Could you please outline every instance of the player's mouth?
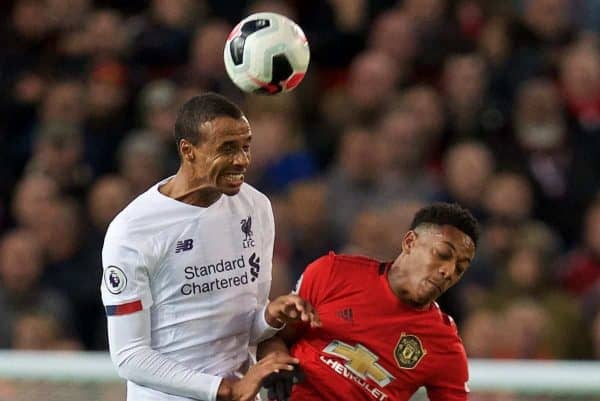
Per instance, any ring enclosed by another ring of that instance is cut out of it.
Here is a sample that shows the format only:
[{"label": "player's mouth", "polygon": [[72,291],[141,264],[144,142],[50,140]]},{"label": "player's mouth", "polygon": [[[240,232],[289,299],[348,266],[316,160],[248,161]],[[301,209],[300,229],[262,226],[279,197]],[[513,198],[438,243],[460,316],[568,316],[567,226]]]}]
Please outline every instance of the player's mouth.
[{"label": "player's mouth", "polygon": [[223,176],[224,181],[233,186],[241,186],[244,181],[244,173],[229,173],[221,175]]},{"label": "player's mouth", "polygon": [[437,283],[432,280],[428,279],[426,281],[433,287],[437,289],[437,290],[440,294],[444,291],[442,291],[442,286],[437,284]]}]

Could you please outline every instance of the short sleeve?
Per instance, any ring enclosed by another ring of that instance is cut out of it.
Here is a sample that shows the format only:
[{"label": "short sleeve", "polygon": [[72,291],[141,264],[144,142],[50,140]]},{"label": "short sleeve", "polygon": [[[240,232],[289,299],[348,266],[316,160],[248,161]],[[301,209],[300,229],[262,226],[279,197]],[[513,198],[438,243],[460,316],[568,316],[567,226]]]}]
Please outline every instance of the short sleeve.
[{"label": "short sleeve", "polygon": [[449,352],[440,363],[438,373],[435,378],[426,386],[428,395],[431,401],[467,401],[469,392],[468,383],[469,376],[468,373],[468,362],[464,348],[460,344],[460,351]]},{"label": "short sleeve", "polygon": [[132,313],[140,310],[149,308],[153,303],[149,281],[149,270],[142,253],[138,246],[124,235],[119,235],[109,227],[105,240],[102,252],[103,273],[101,287],[101,292],[107,315],[120,315]]}]

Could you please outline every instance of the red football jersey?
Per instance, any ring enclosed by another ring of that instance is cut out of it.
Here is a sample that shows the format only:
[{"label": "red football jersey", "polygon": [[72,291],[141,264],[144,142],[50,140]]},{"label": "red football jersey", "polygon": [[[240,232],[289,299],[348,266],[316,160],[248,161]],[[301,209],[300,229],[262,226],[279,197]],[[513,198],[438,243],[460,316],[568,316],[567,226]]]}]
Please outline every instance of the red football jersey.
[{"label": "red football jersey", "polygon": [[407,401],[419,387],[426,386],[430,401],[467,401],[468,370],[466,354],[453,320],[434,304],[426,310],[416,310],[403,303],[392,291],[386,278],[390,264],[362,257],[330,254],[309,264],[298,284],[297,293],[312,303],[320,315],[322,328],[304,328],[302,336],[290,352],[301,360],[301,365],[306,373],[306,381],[294,386],[291,401],[371,401],[375,400]]}]

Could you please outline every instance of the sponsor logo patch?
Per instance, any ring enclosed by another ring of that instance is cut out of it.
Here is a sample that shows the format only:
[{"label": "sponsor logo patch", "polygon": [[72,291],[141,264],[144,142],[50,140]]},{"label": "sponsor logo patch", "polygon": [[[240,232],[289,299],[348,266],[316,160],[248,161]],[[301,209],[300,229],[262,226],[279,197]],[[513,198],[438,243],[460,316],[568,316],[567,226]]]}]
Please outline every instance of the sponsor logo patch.
[{"label": "sponsor logo patch", "polygon": [[177,242],[176,246],[175,253],[178,253],[190,250],[193,248],[193,239],[187,239],[185,240],[181,240]]},{"label": "sponsor logo patch", "polygon": [[323,350],[324,352],[341,358],[347,361],[342,365],[361,379],[371,379],[380,386],[383,387],[390,383],[395,377],[390,373],[377,362],[379,357],[368,349],[360,344],[353,346],[338,340],[334,340],[327,346]]},{"label": "sponsor logo patch", "polygon": [[124,272],[119,267],[110,265],[106,268],[104,272],[104,279],[106,287],[110,293],[114,294],[118,294],[122,292],[126,288],[127,284],[127,278]]}]

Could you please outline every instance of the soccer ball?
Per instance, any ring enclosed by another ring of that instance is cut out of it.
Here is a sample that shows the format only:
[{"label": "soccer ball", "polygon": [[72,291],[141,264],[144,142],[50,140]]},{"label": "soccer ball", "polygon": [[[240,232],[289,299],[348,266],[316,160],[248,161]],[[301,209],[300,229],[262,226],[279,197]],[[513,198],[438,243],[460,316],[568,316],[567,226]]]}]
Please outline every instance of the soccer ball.
[{"label": "soccer ball", "polygon": [[300,27],[290,19],[282,15],[268,12],[263,12],[250,15],[237,24],[229,35],[224,48],[224,59],[227,72],[232,81],[245,92],[266,94],[270,95],[293,90],[303,79],[309,64],[310,54],[308,43],[306,37]]}]

